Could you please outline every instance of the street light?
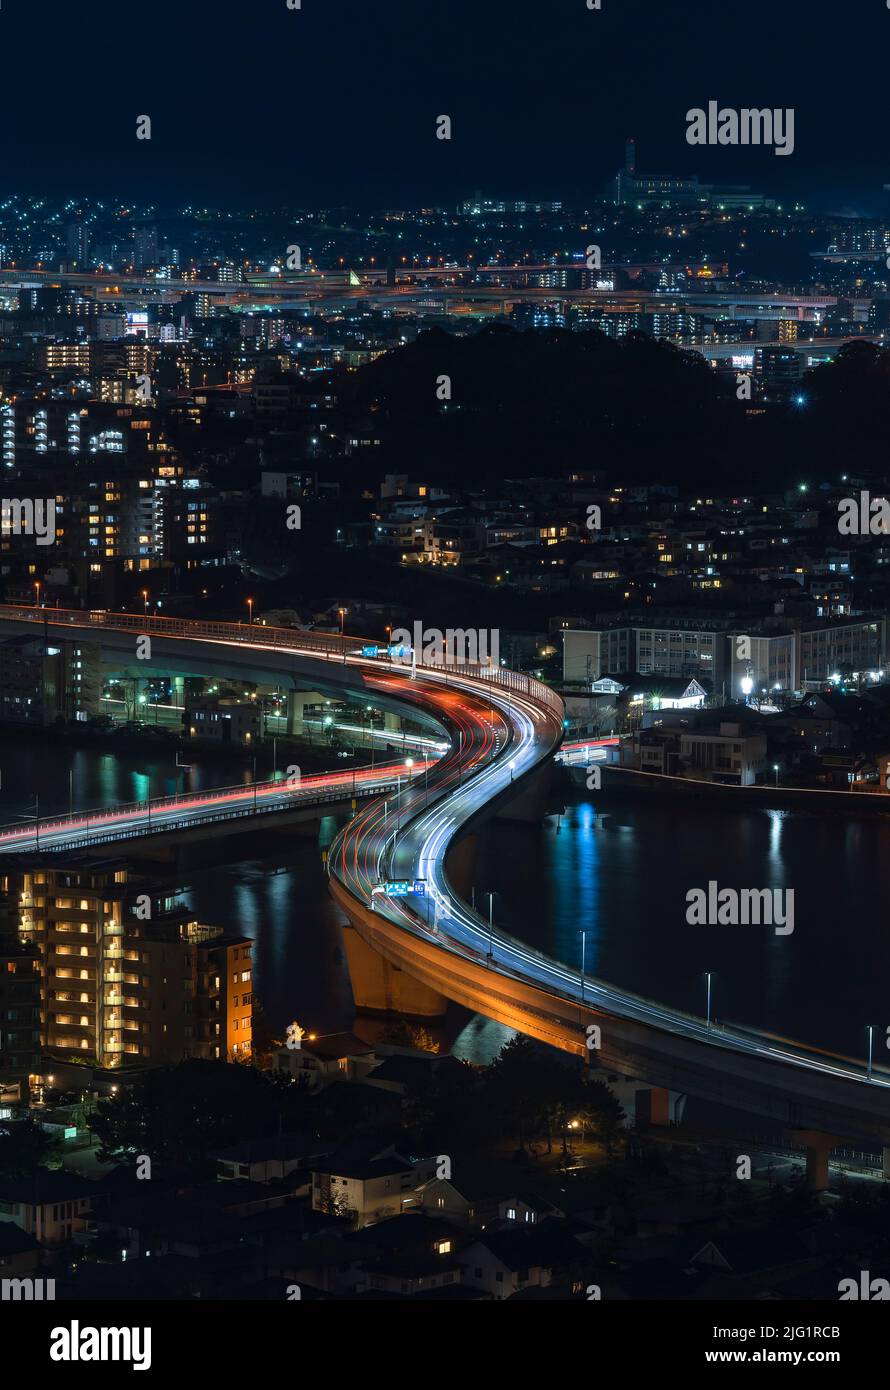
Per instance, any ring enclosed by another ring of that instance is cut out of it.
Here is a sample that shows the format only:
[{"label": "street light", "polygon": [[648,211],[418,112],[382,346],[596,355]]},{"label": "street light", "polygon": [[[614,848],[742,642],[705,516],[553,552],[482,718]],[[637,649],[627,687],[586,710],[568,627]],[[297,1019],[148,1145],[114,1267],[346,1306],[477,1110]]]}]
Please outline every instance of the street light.
[{"label": "street light", "polygon": [[582,948],[582,957],[580,983],[581,989],[581,1001],[583,1004],[584,998],[584,984],[586,957],[586,930],[580,930],[579,934],[581,938]]},{"label": "street light", "polygon": [[143,598],[144,604],[144,613],[146,617],[148,614],[148,604],[149,594],[147,590],[143,589],[141,592]]},{"label": "street light", "polygon": [[249,611],[249,622],[252,626],[253,620],[253,608],[254,602],[253,598],[247,598],[246,601]]},{"label": "street light", "polygon": [[339,607],[337,611],[340,619],[340,632],[341,636],[344,635],[344,619],[348,610],[344,607]]},{"label": "street light", "polygon": [[489,891],[488,895],[489,899],[489,945],[488,958],[490,964],[493,960],[493,891]]},{"label": "street light", "polygon": [[874,1029],[873,1025],[867,1025],[868,1043],[868,1066],[867,1071],[868,1079],[872,1080],[873,1041],[873,1037]]},{"label": "street light", "polygon": [[706,1005],[706,1022],[708,1031],[710,1031],[711,1023],[711,980],[712,976],[711,972],[706,972],[706,988],[707,992]]},{"label": "street light", "polygon": [[774,764],[773,768],[775,775],[775,784],[778,788],[778,776],[780,768],[778,764]]},{"label": "street light", "polygon": [[[401,776],[397,775],[397,814],[396,837],[400,828],[400,804],[401,782]],[[406,758],[404,763],[407,777],[410,778],[414,760],[411,758]]]}]

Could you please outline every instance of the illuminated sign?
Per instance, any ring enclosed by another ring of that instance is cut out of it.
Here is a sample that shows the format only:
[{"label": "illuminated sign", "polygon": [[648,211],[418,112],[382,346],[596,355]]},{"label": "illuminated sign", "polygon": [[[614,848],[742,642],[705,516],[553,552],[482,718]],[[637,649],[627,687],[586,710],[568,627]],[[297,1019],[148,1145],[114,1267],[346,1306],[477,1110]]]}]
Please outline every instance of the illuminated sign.
[{"label": "illuminated sign", "polygon": [[375,886],[372,891],[372,895],[382,894],[390,898],[407,896],[413,893],[422,897],[426,892],[426,880],[422,879],[404,880],[387,881]]}]

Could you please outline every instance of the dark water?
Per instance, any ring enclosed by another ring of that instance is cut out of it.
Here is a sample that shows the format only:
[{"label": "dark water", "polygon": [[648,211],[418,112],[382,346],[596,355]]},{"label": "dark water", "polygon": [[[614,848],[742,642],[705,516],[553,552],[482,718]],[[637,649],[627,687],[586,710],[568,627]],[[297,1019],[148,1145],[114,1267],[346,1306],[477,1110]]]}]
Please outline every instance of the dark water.
[{"label": "dark water", "polygon": [[[890,821],[636,804],[619,808],[581,793],[562,816],[533,829],[495,823],[480,835],[475,877],[478,901],[495,889],[495,922],[538,947],[580,967],[582,930],[586,931],[587,972],[699,1015],[705,1008],[705,972],[711,971],[714,1017],[759,1027],[857,1056],[864,1054],[867,1023],[875,1025],[878,1049],[890,1022],[890,933],[885,906],[890,895]],[[294,834],[279,838],[273,859],[232,862],[234,842],[219,842],[219,864],[179,874],[183,901],[203,919],[255,938],[256,989],[275,1028],[297,1017],[312,1032],[350,1027],[353,1013],[336,909],[329,898],[317,840]],[[6,737],[0,744],[0,821],[32,811],[34,792],[39,793],[41,814],[68,810],[70,768],[75,810],[154,795],[242,782],[249,776],[242,761],[196,761],[191,771],[177,771],[164,753],[115,754],[20,743]],[[782,937],[766,926],[691,926],[686,923],[686,892],[713,879],[722,887],[794,889],[794,933]],[[508,1033],[497,1025],[474,1020],[461,1037],[460,1050],[476,1058],[499,1046]],[[322,826],[322,839],[330,839],[336,827],[330,818]]]}]

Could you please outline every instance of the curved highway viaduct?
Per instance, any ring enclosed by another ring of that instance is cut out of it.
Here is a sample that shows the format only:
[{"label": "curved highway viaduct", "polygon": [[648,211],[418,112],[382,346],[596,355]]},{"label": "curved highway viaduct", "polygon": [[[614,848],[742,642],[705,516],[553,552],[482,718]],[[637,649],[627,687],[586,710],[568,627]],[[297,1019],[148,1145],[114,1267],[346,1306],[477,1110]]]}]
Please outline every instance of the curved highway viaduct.
[{"label": "curved highway viaduct", "polygon": [[[410,668],[387,657],[365,658],[355,640],[299,632],[103,613],[92,615],[0,608],[0,632],[47,629],[101,644],[104,652],[133,652],[134,635],[151,633],[153,660],[185,661],[187,668],[223,674],[250,668],[253,678],[276,680],[287,673],[314,687],[323,684],[374,690],[376,700],[408,700],[452,731],[452,750],[402,798],[397,820],[387,800],[370,801],[343,829],[331,849],[328,865],[332,892],[363,946],[426,992],[430,1011],[442,996],[614,1072],[656,1087],[689,1092],[769,1119],[791,1130],[807,1144],[811,1183],[825,1185],[828,1151],[842,1137],[890,1145],[890,1071],[876,1066],[869,1076],[862,1064],[753,1031],[716,1026],[585,976],[491,928],[457,895],[444,864],[456,838],[479,818],[528,795],[558,749],[562,734],[562,704],[554,693],[536,681],[498,668]],[[387,898],[378,891],[382,880],[424,881],[424,896]]]}]

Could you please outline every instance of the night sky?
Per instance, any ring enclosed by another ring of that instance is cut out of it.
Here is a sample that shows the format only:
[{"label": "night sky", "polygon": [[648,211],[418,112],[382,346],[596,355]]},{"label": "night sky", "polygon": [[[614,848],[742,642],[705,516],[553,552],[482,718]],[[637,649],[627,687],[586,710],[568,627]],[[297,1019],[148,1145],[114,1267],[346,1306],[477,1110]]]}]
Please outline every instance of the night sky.
[{"label": "night sky", "polygon": [[[592,13],[581,0],[304,0],[302,11],[289,11],[284,0],[1,0],[0,17],[2,148],[0,191],[127,196],[172,205],[197,199],[242,205],[411,205],[454,202],[478,189],[493,197],[594,198],[621,162],[625,135],[637,137],[639,170],[738,183],[831,211],[868,212],[880,206],[882,184],[889,179],[884,59],[890,51],[890,12],[884,0],[856,0],[844,7],[819,0],[755,0],[740,7],[703,0],[658,5],[651,0],[602,0],[603,10]],[[782,159],[767,148],[694,148],[685,143],[685,112],[712,99],[729,106],[796,108],[795,154]],[[435,117],[444,112],[454,119],[452,143],[435,140]],[[152,116],[153,139],[136,142],[136,116]]]}]

